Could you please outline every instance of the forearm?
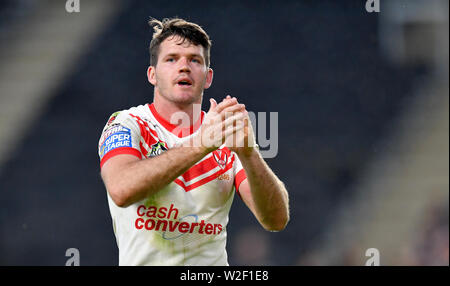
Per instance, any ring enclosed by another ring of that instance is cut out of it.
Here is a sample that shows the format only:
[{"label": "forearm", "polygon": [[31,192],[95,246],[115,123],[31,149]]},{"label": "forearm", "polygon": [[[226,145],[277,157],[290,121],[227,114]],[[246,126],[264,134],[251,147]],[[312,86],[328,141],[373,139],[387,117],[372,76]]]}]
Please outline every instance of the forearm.
[{"label": "forearm", "polygon": [[205,148],[197,147],[176,147],[165,152],[158,156],[136,161],[129,162],[121,167],[120,171],[116,172],[112,182],[108,184],[114,189],[109,191],[114,194],[116,204],[123,207],[127,206],[143,199],[157,192],[173,181],[185,172],[192,166],[203,158],[208,152]]},{"label": "forearm", "polygon": [[253,211],[258,220],[266,229],[275,230],[280,230],[284,228],[289,220],[289,200],[287,191],[283,183],[273,172],[261,156],[259,152],[255,150],[247,155],[238,155],[245,170],[247,175],[247,179],[250,187]]}]

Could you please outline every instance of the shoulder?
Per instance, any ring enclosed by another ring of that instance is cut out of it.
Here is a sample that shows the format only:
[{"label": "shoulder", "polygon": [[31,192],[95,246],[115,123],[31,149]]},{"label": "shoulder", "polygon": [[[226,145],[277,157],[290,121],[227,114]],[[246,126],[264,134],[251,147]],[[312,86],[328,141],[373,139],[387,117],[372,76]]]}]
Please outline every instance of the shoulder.
[{"label": "shoulder", "polygon": [[128,134],[138,134],[140,130],[136,117],[143,116],[144,110],[144,105],[139,106],[113,112],[109,117],[102,131],[102,136],[101,134],[100,142],[102,142],[110,136],[116,133],[120,133],[124,132]]},{"label": "shoulder", "polygon": [[127,109],[121,110],[122,111],[117,111],[110,116],[112,116],[116,115],[116,118],[121,119],[129,117],[133,118],[135,116],[145,116],[148,112],[148,107],[146,103],[145,105],[141,105]]},{"label": "shoulder", "polygon": [[141,105],[127,109],[122,110],[113,112],[109,117],[106,125],[104,129],[108,129],[110,127],[114,125],[123,124],[121,125],[126,124],[125,125],[134,123],[140,119],[146,117],[147,110],[148,108],[147,104],[145,105]]},{"label": "shoulder", "polygon": [[130,142],[135,145],[139,142],[142,131],[138,121],[136,120],[135,116],[143,116],[145,105],[141,105],[139,106],[113,112],[108,118],[107,122],[104,127],[101,134],[99,141],[99,149],[105,142],[107,143],[110,141],[115,143],[119,139],[129,140],[131,138]]}]

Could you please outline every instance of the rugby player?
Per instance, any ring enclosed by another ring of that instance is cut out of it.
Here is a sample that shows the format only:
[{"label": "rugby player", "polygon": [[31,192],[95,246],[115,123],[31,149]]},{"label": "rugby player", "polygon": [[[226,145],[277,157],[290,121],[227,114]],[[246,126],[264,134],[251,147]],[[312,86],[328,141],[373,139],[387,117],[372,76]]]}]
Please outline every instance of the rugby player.
[{"label": "rugby player", "polygon": [[235,193],[241,198],[262,226],[269,231],[282,231],[289,221],[288,193],[284,185],[264,161],[255,142],[253,129],[245,105],[228,95],[219,104],[211,98],[208,112],[200,110],[204,91],[212,85],[213,71],[210,67],[210,54],[211,42],[206,32],[199,25],[177,18],[160,20],[152,19],[148,22],[155,30],[150,45],[150,65],[147,71],[148,80],[154,87],[153,102],[113,113],[107,122],[99,141],[98,149],[100,160],[101,176],[105,185],[115,235],[119,251],[119,265],[228,265],[226,246],[228,216]]}]

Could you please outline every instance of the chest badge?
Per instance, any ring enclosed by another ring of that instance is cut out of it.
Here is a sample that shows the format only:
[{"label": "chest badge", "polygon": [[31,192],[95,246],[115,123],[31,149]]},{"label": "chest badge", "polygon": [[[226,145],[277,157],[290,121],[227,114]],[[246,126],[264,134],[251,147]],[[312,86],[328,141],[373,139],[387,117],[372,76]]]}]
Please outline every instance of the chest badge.
[{"label": "chest badge", "polygon": [[166,147],[164,142],[159,141],[151,146],[151,148],[150,157],[157,156],[161,154],[163,152],[168,150],[168,148]]},{"label": "chest badge", "polygon": [[225,169],[228,159],[228,153],[223,150],[217,149],[219,150],[216,150],[212,153],[215,160],[217,162],[221,169]]}]

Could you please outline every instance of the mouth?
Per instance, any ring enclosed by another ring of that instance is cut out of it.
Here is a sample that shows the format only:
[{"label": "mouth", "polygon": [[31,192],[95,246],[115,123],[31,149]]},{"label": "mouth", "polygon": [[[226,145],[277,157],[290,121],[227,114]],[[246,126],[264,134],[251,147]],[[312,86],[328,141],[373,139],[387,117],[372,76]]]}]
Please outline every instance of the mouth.
[{"label": "mouth", "polygon": [[176,83],[178,86],[187,87],[191,86],[193,85],[192,81],[188,78],[180,78],[182,79],[178,79]]}]

